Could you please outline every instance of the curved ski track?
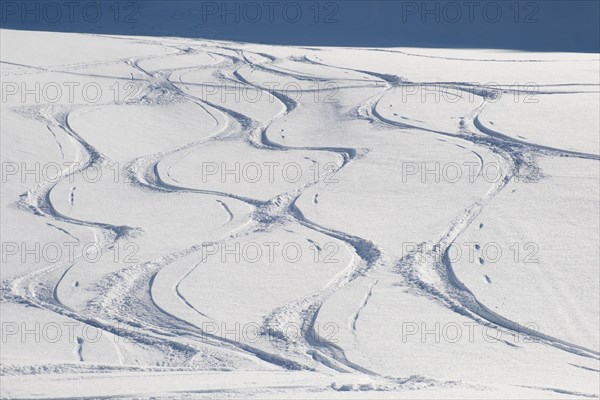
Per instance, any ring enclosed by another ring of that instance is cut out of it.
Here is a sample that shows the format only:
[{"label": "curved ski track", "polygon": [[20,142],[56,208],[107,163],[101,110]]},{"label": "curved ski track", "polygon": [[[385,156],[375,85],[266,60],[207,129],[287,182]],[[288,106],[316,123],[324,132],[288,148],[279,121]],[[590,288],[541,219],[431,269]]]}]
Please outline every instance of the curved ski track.
[{"label": "curved ski track", "polygon": [[[327,68],[350,71],[370,76],[374,81],[351,82],[350,88],[376,83],[383,88],[381,92],[357,106],[351,117],[365,119],[388,130],[408,130],[428,135],[441,135],[488,149],[503,159],[509,172],[479,201],[466,207],[466,211],[449,224],[449,229],[431,240],[441,261],[428,265],[417,263],[418,252],[425,252],[425,246],[400,260],[389,260],[377,244],[367,239],[325,227],[307,219],[296,205],[297,198],[318,182],[310,182],[266,201],[228,193],[182,187],[169,175],[171,167],[202,145],[214,141],[242,141],[258,149],[277,152],[306,151],[330,152],[339,155],[338,171],[353,162],[358,162],[368,149],[344,147],[288,147],[269,140],[266,133],[271,123],[293,112],[300,104],[281,92],[272,91],[246,80],[237,70],[246,67],[299,80],[318,81],[324,79],[273,66],[279,59],[268,54],[254,53],[266,60],[258,64],[246,56],[247,51],[221,44],[203,41],[203,45],[181,47],[167,46],[177,50],[174,54],[116,61],[125,62],[147,77],[145,92],[135,100],[139,103],[167,103],[180,100],[191,101],[214,118],[220,128],[209,137],[155,154],[140,156],[133,161],[143,169],[128,172],[135,186],[143,190],[216,196],[228,216],[227,224],[236,217],[224,201],[244,202],[253,208],[250,222],[230,232],[222,240],[232,240],[288,223],[295,223],[344,243],[353,256],[351,264],[319,291],[273,310],[264,320],[263,330],[278,333],[279,346],[287,356],[276,355],[248,344],[210,335],[194,324],[169,313],[152,301],[164,320],[144,320],[144,315],[124,315],[116,291],[104,293],[97,303],[113,306],[114,321],[135,322],[142,329],[132,332],[115,329],[109,320],[69,308],[58,297],[59,286],[75,264],[56,264],[4,283],[2,301],[24,302],[96,327],[116,335],[126,336],[138,343],[159,344],[182,354],[183,364],[190,361],[196,351],[193,341],[203,339],[203,343],[258,358],[286,369],[314,369],[314,362],[327,369],[378,375],[349,360],[340,346],[319,337],[314,328],[320,308],[329,296],[352,281],[367,276],[374,268],[388,268],[402,274],[407,285],[458,313],[483,324],[490,324],[514,334],[534,337],[551,346],[583,356],[598,359],[598,352],[526,328],[490,310],[456,277],[447,255],[448,248],[469,226],[484,208],[517,174],[536,170],[535,159],[546,155],[575,157],[600,160],[600,156],[535,145],[483,128],[477,118],[490,96],[486,88],[458,82],[443,82],[459,91],[473,93],[481,97],[481,105],[463,119],[462,129],[452,132],[435,131],[386,119],[377,112],[377,104],[387,92],[402,85],[415,85],[400,77],[328,65],[303,57],[294,61]],[[223,106],[193,96],[180,89],[181,78],[171,80],[175,71],[191,71],[204,68],[218,68],[215,76],[225,83],[229,82],[263,91],[274,96],[282,105],[282,110],[268,121],[260,122]],[[105,248],[115,245],[119,240],[142,233],[142,227],[116,226],[100,222],[79,220],[63,215],[52,205],[50,193],[59,182],[43,182],[25,193],[18,203],[21,208],[47,220],[88,227],[99,235],[98,244]],[[75,141],[79,160],[85,161],[76,169],[61,172],[61,181],[90,168],[104,165],[110,160],[71,128],[68,117],[79,108],[41,107],[39,113],[47,122],[48,131],[56,138],[57,129]],[[200,251],[198,244],[130,268],[135,277],[128,290],[148,290],[151,298],[155,275],[179,258]],[[143,60],[187,53],[191,51],[202,51],[222,59],[214,65],[149,72],[139,65]],[[194,262],[173,286],[173,293],[183,305],[204,318],[212,319],[188,301],[178,287],[200,265]],[[302,328],[303,343],[289,345],[281,326],[292,317]],[[166,172],[173,183],[166,182],[160,175],[158,167],[166,156],[178,155]],[[419,271],[425,268],[435,272],[442,283],[432,286],[420,278]],[[355,330],[360,311],[368,305],[375,281],[355,314],[351,326]],[[62,271],[57,282],[49,282],[49,273],[58,270]],[[73,66],[63,66],[61,72],[86,75],[68,70]],[[136,302],[133,294],[128,300]]]}]

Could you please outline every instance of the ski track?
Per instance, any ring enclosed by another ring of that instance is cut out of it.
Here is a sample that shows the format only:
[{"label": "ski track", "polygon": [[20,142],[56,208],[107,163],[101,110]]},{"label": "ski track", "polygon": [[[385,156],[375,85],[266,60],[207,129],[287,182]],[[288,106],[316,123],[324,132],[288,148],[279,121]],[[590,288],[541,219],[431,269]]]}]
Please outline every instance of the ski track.
[{"label": "ski track", "polygon": [[357,310],[352,319],[351,328],[354,334],[356,331],[356,325],[358,320],[360,316],[360,312],[366,307],[372,295],[374,287],[379,282],[376,280],[371,284],[367,293],[360,306]]},{"label": "ski track", "polygon": [[[349,360],[341,347],[320,337],[314,328],[322,304],[334,293],[356,279],[365,279],[374,268],[386,268],[398,272],[412,289],[481,324],[489,324],[516,335],[527,335],[556,348],[582,356],[598,359],[598,352],[531,330],[490,310],[456,277],[447,254],[449,247],[517,174],[535,169],[535,157],[561,156],[600,160],[600,156],[527,143],[484,127],[477,118],[492,95],[487,88],[459,82],[410,82],[398,76],[329,65],[304,57],[293,61],[320,67],[369,75],[374,80],[344,79],[340,89],[360,87],[383,87],[379,93],[357,105],[352,117],[367,120],[386,129],[411,130],[424,134],[450,138],[455,145],[471,151],[483,165],[483,157],[470,147],[481,147],[491,151],[503,160],[509,172],[476,203],[466,207],[466,211],[449,224],[449,229],[430,241],[440,260],[428,266],[418,262],[416,258],[426,252],[425,245],[400,260],[389,260],[378,246],[370,240],[322,226],[306,218],[296,204],[299,196],[319,182],[311,182],[265,201],[229,193],[183,187],[171,174],[171,167],[208,142],[237,140],[261,150],[281,152],[296,151],[330,152],[339,155],[341,162],[335,172],[360,159],[369,149],[342,147],[291,147],[268,140],[267,130],[275,121],[292,113],[299,105],[295,100],[278,91],[272,91],[248,81],[238,72],[241,67],[249,67],[282,77],[306,81],[322,82],[329,79],[309,75],[276,65],[278,58],[265,53],[254,53],[266,60],[258,64],[247,57],[248,51],[209,42],[176,46],[151,40],[142,42],[170,48],[176,51],[165,55],[107,61],[106,65],[124,62],[144,76],[145,92],[137,97],[138,104],[169,102],[176,100],[191,101],[212,117],[218,129],[209,137],[155,154],[140,156],[133,161],[143,169],[131,173],[132,184],[143,190],[215,196],[227,215],[226,226],[237,218],[225,201],[241,202],[253,207],[250,222],[234,229],[220,240],[226,241],[273,229],[284,224],[298,224],[343,243],[353,256],[351,263],[318,292],[279,307],[264,318],[263,329],[279,334],[280,346],[293,357],[275,355],[258,347],[208,334],[199,327],[161,308],[151,296],[156,274],[178,258],[199,252],[200,246],[180,250],[142,264],[153,267],[134,276],[133,282],[146,280],[151,302],[167,321],[158,326],[156,321],[145,320],[143,315],[126,318],[118,307],[113,309],[115,321],[135,321],[143,327],[141,331],[130,333],[116,329],[109,322],[72,309],[60,300],[59,291],[65,277],[78,264],[55,264],[3,283],[2,301],[23,302],[98,328],[115,335],[126,336],[138,343],[164,343],[168,349],[195,353],[193,341],[198,340],[220,348],[252,356],[286,369],[312,369],[309,360],[338,372],[355,372],[374,375],[378,374]],[[61,214],[52,205],[50,194],[58,183],[90,168],[103,167],[109,160],[69,126],[70,114],[87,106],[71,109],[50,106],[39,109],[39,113],[47,122],[47,129],[53,137],[64,161],[66,155],[56,131],[75,141],[78,161],[85,160],[77,169],[63,169],[59,182],[43,182],[22,195],[18,205],[23,209],[45,219],[47,224],[79,241],[77,237],[51,221],[82,226],[92,230],[102,248],[113,246],[119,241],[142,233],[142,227],[117,226],[100,222],[79,220]],[[456,132],[442,132],[387,119],[378,113],[377,105],[387,92],[401,85],[443,84],[463,92],[481,97],[481,104],[462,119]],[[171,79],[176,71],[190,71],[217,66],[222,83],[232,82],[273,95],[282,104],[282,111],[262,123],[228,108],[188,94],[178,86],[189,87],[195,84]],[[204,51],[211,56],[217,64],[150,72],[139,65],[142,61]],[[201,263],[196,262],[172,285],[173,293],[182,305],[205,319],[217,320],[219,316],[209,316],[186,299],[179,287]],[[37,67],[2,61],[29,70],[19,74],[55,71],[67,74],[106,77],[73,71],[96,64]],[[303,344],[290,347],[281,328],[291,318],[302,327]],[[349,328],[355,336],[360,313],[367,307],[378,280],[374,280],[353,315]],[[483,60],[436,57],[395,51],[369,49],[412,56],[439,58],[451,60],[503,62],[531,62],[540,60]],[[425,269],[435,272],[441,283],[432,285],[421,278],[420,272]],[[176,156],[166,170],[166,178],[161,177],[158,166],[169,156]],[[83,361],[83,339],[78,337],[75,351],[79,361]],[[110,290],[99,302],[106,305],[118,301],[116,291],[112,299]],[[65,269],[55,283],[48,282],[50,272]],[[293,360],[300,352],[308,356],[305,364]],[[579,396],[588,394],[566,392],[551,388],[536,388]],[[123,357],[115,343],[122,365]]]}]

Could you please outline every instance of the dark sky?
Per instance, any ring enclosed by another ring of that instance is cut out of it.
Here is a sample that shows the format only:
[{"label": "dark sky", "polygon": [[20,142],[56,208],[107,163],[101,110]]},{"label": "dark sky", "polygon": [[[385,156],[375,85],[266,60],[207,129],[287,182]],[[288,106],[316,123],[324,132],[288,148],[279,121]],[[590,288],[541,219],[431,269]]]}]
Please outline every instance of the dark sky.
[{"label": "dark sky", "polygon": [[408,1],[398,0],[379,1],[351,0],[329,1],[303,0],[214,1],[192,0],[65,0],[13,1],[1,0],[1,23],[3,28],[15,29],[155,36],[172,36],[311,46],[331,46],[390,47],[395,46],[491,48],[548,51],[600,52],[600,0],[543,0],[539,1],[513,0]]}]

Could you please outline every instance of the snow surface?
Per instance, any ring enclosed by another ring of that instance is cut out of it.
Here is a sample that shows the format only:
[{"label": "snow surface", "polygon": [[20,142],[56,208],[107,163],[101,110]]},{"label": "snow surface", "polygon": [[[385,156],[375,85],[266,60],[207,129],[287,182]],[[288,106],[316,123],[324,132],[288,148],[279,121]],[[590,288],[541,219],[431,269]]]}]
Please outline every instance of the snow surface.
[{"label": "snow surface", "polygon": [[[600,289],[599,274],[600,133],[599,120],[600,61],[596,54],[453,49],[296,47],[194,39],[16,31],[1,29],[2,123],[2,301],[1,394],[3,398],[162,397],[353,398],[598,398],[600,373]],[[57,259],[34,248],[57,244],[64,252]],[[237,180],[221,172],[237,164],[248,173]],[[97,261],[81,251],[85,243],[100,249]],[[66,243],[76,243],[74,257],[66,257]],[[50,89],[63,88],[55,101]],[[47,173],[24,173],[37,167]],[[262,178],[253,179],[258,164]]]}]

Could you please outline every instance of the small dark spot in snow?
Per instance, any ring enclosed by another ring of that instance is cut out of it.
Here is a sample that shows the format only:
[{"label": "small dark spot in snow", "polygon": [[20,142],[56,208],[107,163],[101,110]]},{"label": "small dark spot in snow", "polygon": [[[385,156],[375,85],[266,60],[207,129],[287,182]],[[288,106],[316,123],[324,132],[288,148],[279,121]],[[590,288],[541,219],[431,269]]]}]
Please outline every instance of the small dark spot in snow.
[{"label": "small dark spot in snow", "polygon": [[314,245],[317,250],[317,251],[321,251],[322,250],[320,246],[316,242],[312,240],[307,238],[307,240],[310,244]]}]

